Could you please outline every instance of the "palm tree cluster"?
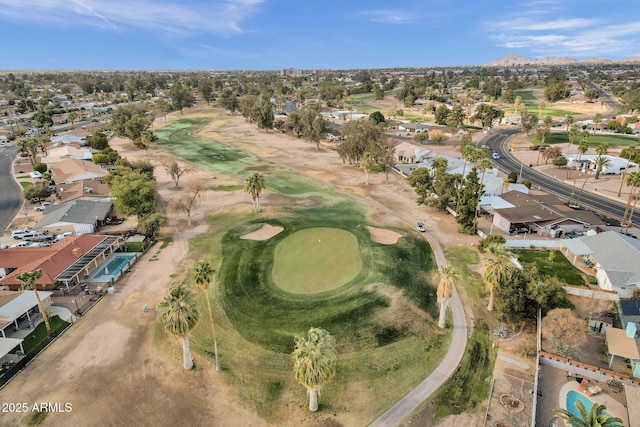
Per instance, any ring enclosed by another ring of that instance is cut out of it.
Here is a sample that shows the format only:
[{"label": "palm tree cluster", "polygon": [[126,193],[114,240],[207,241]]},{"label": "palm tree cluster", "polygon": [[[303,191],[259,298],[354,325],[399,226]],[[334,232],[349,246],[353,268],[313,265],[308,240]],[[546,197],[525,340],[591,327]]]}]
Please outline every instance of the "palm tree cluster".
[{"label": "palm tree cluster", "polygon": [[264,177],[261,173],[255,172],[246,179],[244,189],[245,192],[250,194],[252,198],[253,202],[253,207],[255,213],[260,212],[260,194],[266,188]]},{"label": "palm tree cluster", "polygon": [[622,426],[622,421],[620,418],[611,416],[605,412],[607,406],[596,403],[595,402],[588,412],[581,401],[577,401],[575,405],[578,410],[579,416],[565,409],[557,408],[553,411],[557,413],[565,420],[566,424],[575,427],[618,427]]},{"label": "palm tree cluster", "polygon": [[487,247],[487,251],[495,257],[495,259],[489,259],[483,277],[485,283],[490,292],[489,301],[487,309],[489,311],[494,311],[494,297],[495,291],[508,277],[511,268],[508,259],[511,254],[504,245],[492,244]]}]

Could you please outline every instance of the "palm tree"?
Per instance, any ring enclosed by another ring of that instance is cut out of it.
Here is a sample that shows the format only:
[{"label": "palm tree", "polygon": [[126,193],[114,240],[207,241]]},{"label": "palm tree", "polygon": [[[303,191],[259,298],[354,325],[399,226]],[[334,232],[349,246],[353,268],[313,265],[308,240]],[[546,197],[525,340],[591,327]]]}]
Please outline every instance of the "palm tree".
[{"label": "palm tree", "polygon": [[602,120],[602,116],[600,113],[596,113],[593,120],[594,126],[594,135]]},{"label": "palm tree", "polygon": [[572,124],[573,126],[574,120],[575,120],[573,116],[567,114],[565,122],[566,125],[566,129],[568,132],[571,126]]},{"label": "palm tree", "polygon": [[309,397],[309,410],[315,412],[318,408],[318,404],[317,397],[323,386],[327,383],[335,376],[336,370],[337,355],[335,348],[335,340],[327,331],[317,328],[311,328],[306,337],[299,337],[295,339],[295,348],[292,355],[294,375],[297,381],[306,387]]},{"label": "palm tree", "polygon": [[171,284],[169,290],[169,294],[157,305],[165,310],[161,316],[161,320],[165,331],[181,339],[183,347],[184,368],[187,370],[193,369],[193,363],[190,352],[189,343],[189,335],[197,323],[199,317],[199,313],[193,292],[188,287],[181,283]]},{"label": "palm tree", "polygon": [[577,197],[576,201],[575,201],[574,205],[579,205],[583,192],[589,177],[589,171],[587,171],[585,180],[584,181],[581,187],[580,192]]},{"label": "palm tree", "polygon": [[369,185],[369,173],[372,169],[375,164],[375,160],[373,156],[370,152],[366,151],[361,158],[360,167],[365,173],[365,185]]},{"label": "palm tree", "polygon": [[628,186],[632,187],[630,191],[623,216],[623,219],[621,225],[621,233],[624,229],[628,230],[629,224],[632,223],[632,216],[635,209],[635,205],[637,201],[637,191],[635,191],[635,198],[634,203],[632,208],[631,202],[634,198],[634,190],[640,188],[640,171],[633,171],[628,174],[626,182]]},{"label": "palm tree", "polygon": [[36,286],[37,281],[43,274],[42,270],[39,269],[31,272],[23,272],[15,278],[21,283],[20,289],[21,291],[28,290],[33,290],[37,301],[38,308],[43,318],[47,332],[47,335],[50,336],[51,332],[51,328],[48,316],[46,312],[43,304],[38,293]]},{"label": "palm tree", "polygon": [[578,410],[580,415],[576,415],[566,409],[557,408],[553,411],[560,415],[564,420],[566,424],[576,427],[607,427],[622,426],[622,420],[605,413],[606,407],[595,402],[588,413],[583,403],[579,400],[574,404]]},{"label": "palm tree", "polygon": [[260,194],[265,188],[265,183],[264,176],[258,172],[254,172],[253,174],[246,179],[245,184],[244,191],[252,196],[254,212],[260,212]]},{"label": "palm tree", "polygon": [[495,259],[490,259],[484,271],[483,278],[486,285],[490,292],[489,302],[487,307],[488,311],[494,311],[494,292],[507,278],[510,271],[510,267],[507,260],[510,253],[504,245],[492,244],[487,247],[488,252],[496,257]]},{"label": "palm tree", "polygon": [[474,216],[474,227],[477,231],[477,224],[479,209],[479,205],[480,199],[483,193],[484,181],[486,170],[494,168],[491,162],[488,158],[484,158],[480,160],[478,167],[482,172],[481,177],[477,198],[476,208]]},{"label": "palm tree", "polygon": [[625,168],[625,169],[621,175],[620,185],[619,190],[617,196],[620,197],[623,183],[624,183],[627,170],[628,170],[631,159],[636,157],[637,153],[638,153],[637,148],[635,145],[630,145],[632,146],[627,147],[627,151],[628,155],[627,162]]},{"label": "palm tree", "polygon": [[214,343],[214,351],[216,366],[216,371],[221,371],[218,354],[216,334],[212,312],[211,303],[208,292],[208,288],[212,279],[214,271],[210,262],[201,260],[196,265],[193,271],[194,282],[201,288],[204,294],[207,305]]},{"label": "palm tree", "polygon": [[458,276],[454,266],[447,266],[439,270],[441,278],[437,288],[437,301],[440,308],[438,324],[438,327],[442,328],[446,328],[446,313],[449,306],[453,291],[453,279]]},{"label": "palm tree", "polygon": [[538,109],[539,113],[538,118],[540,118],[542,113],[542,110],[545,109],[546,105],[544,102],[540,102],[538,105]]},{"label": "palm tree", "polygon": [[[595,179],[599,179],[599,176],[603,167],[610,165],[611,161],[604,156],[608,153],[608,143],[599,143],[596,149],[597,156],[596,161],[596,170]],[[604,161],[608,159],[608,162]]]},{"label": "palm tree", "polygon": [[[567,154],[570,154],[570,150],[571,146],[574,142],[576,137],[579,133],[578,127],[575,125],[573,125],[569,128],[568,133],[568,139],[569,137],[568,143]],[[570,168],[567,168],[567,179],[569,178],[570,170]]]}]

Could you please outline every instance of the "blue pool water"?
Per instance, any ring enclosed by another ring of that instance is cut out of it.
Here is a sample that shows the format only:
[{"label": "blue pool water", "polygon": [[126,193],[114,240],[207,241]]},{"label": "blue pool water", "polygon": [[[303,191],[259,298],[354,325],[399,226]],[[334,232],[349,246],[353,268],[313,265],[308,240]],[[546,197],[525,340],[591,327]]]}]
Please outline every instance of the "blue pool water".
[{"label": "blue pool water", "polygon": [[97,268],[90,276],[86,281],[93,282],[108,282],[119,273],[122,268],[125,267],[130,260],[136,256],[132,254],[128,254],[126,255],[118,255],[111,257],[108,261]]},{"label": "blue pool water", "polygon": [[[580,413],[576,406],[576,401],[581,401],[585,408],[588,414],[594,404],[588,397],[583,395],[579,392],[571,390],[572,391],[568,391],[566,398],[566,407],[568,411],[577,416],[580,416]],[[612,416],[608,411],[604,411],[605,414]]]}]

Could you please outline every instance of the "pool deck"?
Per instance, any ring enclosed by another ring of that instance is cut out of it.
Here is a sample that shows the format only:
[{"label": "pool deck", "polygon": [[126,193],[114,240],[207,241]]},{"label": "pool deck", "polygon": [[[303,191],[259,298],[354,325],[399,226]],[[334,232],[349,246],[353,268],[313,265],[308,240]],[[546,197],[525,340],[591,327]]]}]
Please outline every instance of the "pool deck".
[{"label": "pool deck", "polygon": [[[81,280],[85,283],[112,283],[120,277],[122,269],[125,268],[127,263],[131,263],[131,267],[135,263],[137,256],[135,252],[125,253],[116,252],[107,258],[92,271],[89,276]],[[130,259],[116,271],[114,271],[107,275],[102,274],[106,266],[117,257],[125,257]],[[134,262],[131,262],[132,258]]]},{"label": "pool deck", "polygon": [[566,403],[566,396],[569,391],[576,391],[593,402],[606,406],[606,411],[615,417],[622,419],[624,425],[629,425],[629,419],[626,407],[618,401],[612,395],[605,391],[609,387],[605,384],[602,384],[598,382],[589,380],[589,385],[596,385],[604,391],[591,395],[586,394],[585,392],[579,391],[580,385],[575,379],[562,386],[559,393],[559,407],[567,410]]}]

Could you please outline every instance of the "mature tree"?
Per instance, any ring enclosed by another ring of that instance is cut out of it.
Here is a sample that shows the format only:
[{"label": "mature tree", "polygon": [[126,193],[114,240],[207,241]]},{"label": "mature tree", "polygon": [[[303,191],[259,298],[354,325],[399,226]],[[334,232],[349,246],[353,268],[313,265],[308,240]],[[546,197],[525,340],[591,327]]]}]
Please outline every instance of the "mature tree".
[{"label": "mature tree", "polygon": [[558,414],[564,421],[566,425],[577,427],[615,427],[624,425],[622,419],[610,415],[605,412],[607,406],[596,403],[594,403],[588,412],[582,401],[577,400],[575,405],[578,410],[579,416],[566,409],[559,408],[555,408],[554,412]]},{"label": "mature tree", "polygon": [[214,345],[214,352],[216,364],[216,371],[221,371],[219,360],[215,326],[212,312],[211,303],[208,291],[209,287],[213,278],[214,270],[210,262],[201,259],[196,265],[193,271],[193,277],[196,284],[198,286],[202,289],[208,309]]},{"label": "mature tree", "polygon": [[561,167],[563,167],[567,165],[568,164],[568,160],[565,156],[561,155],[558,155],[560,156],[554,158],[552,162],[554,166]]},{"label": "mature tree", "polygon": [[527,283],[530,276],[527,271],[521,270],[517,268],[509,268],[500,284],[495,290],[495,294],[496,304],[503,318],[509,323],[513,325],[522,320],[528,313],[530,307],[528,303],[527,292]]},{"label": "mature tree", "polygon": [[174,159],[169,162],[164,162],[163,165],[168,174],[169,174],[175,185],[174,187],[176,188],[178,187],[181,176],[192,171],[188,166],[181,167],[179,163]]},{"label": "mature tree", "polygon": [[627,175],[626,182],[627,186],[631,187],[622,220],[621,225],[621,232],[625,231],[632,223],[632,215],[630,214],[632,210],[632,206],[631,201],[634,200],[634,206],[638,198],[637,193],[637,189],[640,189],[640,171],[632,171]]},{"label": "mature tree", "polygon": [[336,370],[337,356],[335,348],[335,340],[327,331],[317,328],[311,328],[306,337],[297,337],[295,340],[295,348],[292,355],[294,375],[297,381],[307,388],[309,399],[309,410],[315,412],[318,408],[318,404],[317,397],[322,388],[335,376]]},{"label": "mature tree", "polygon": [[51,196],[52,192],[47,184],[46,186],[44,182],[38,182],[33,185],[29,187],[24,190],[23,195],[24,199],[28,201],[40,201],[47,198]]},{"label": "mature tree", "polygon": [[323,117],[320,110],[320,104],[309,104],[303,106],[299,114],[299,125],[302,130],[302,137],[308,141],[316,144],[316,148],[319,149],[321,139],[330,131],[330,123],[326,120]]},{"label": "mature tree", "polygon": [[529,113],[526,109],[523,109],[521,113],[521,126],[525,131],[527,136],[529,136],[534,128],[535,128],[538,122],[538,117],[534,115]]},{"label": "mature tree", "polygon": [[371,113],[369,117],[373,120],[376,124],[385,123],[385,118],[383,114],[379,111],[374,111],[376,112]]},{"label": "mature tree", "polygon": [[608,153],[608,148],[609,148],[608,144],[603,142],[599,144],[596,148],[596,152],[597,156],[595,161],[596,163],[596,168],[595,179],[599,179],[599,176],[603,168],[609,166],[612,161],[605,157]]},{"label": "mature tree", "polygon": [[337,148],[338,153],[343,161],[347,161],[350,164],[358,164],[363,154],[367,151],[372,152],[376,150],[372,147],[383,147],[386,143],[386,136],[382,128],[376,124],[373,120],[364,119],[362,120],[348,122],[341,126],[340,130],[341,136],[341,141]]},{"label": "mature tree", "polygon": [[458,207],[457,212],[456,221],[460,226],[460,231],[467,234],[475,234],[475,218],[478,202],[478,194],[481,194],[482,186],[479,181],[477,170],[474,166],[459,187],[457,194]]},{"label": "mature tree", "polygon": [[464,123],[465,117],[466,119],[466,114],[462,106],[456,105],[449,113],[447,119],[447,125],[455,127],[462,127]]},{"label": "mature tree", "polygon": [[574,116],[571,115],[567,115],[565,119],[565,123],[567,132],[568,132],[570,128],[573,124],[575,120]]},{"label": "mature tree", "polygon": [[170,104],[163,98],[159,98],[155,103],[153,107],[156,117],[159,116],[163,116],[165,123],[167,114],[171,111],[171,104]]},{"label": "mature tree", "polygon": [[169,294],[160,302],[159,307],[164,309],[161,317],[161,321],[165,331],[172,335],[181,339],[183,347],[184,368],[187,370],[193,369],[193,363],[190,352],[189,343],[189,335],[196,325],[199,318],[198,306],[193,293],[188,287],[181,283],[174,283],[169,288]]},{"label": "mature tree", "polygon": [[437,288],[437,302],[439,306],[439,314],[438,327],[442,328],[446,328],[446,315],[447,309],[450,305],[451,298],[453,293],[453,279],[459,276],[453,266],[447,266],[439,269],[440,277],[441,277]]},{"label": "mature tree", "polygon": [[478,217],[479,213],[480,200],[484,192],[484,181],[486,170],[493,169],[493,165],[489,159],[485,157],[480,160],[477,168],[481,170],[481,177],[479,185],[477,189],[477,197],[475,205],[474,216],[474,220],[473,233],[475,234],[477,230]]},{"label": "mature tree", "polygon": [[202,193],[208,189],[210,184],[207,180],[198,180],[190,183],[182,194],[182,197],[172,203],[173,208],[177,211],[186,213],[187,217],[187,226],[191,227],[192,224],[191,219],[191,214],[193,209],[196,205],[201,196]]},{"label": "mature tree", "polygon": [[426,131],[422,132],[419,132],[414,134],[413,139],[417,142],[422,143],[420,144],[427,142],[425,141],[429,141],[430,137],[429,133]]},{"label": "mature tree", "polygon": [[365,185],[369,185],[369,174],[375,164],[375,160],[373,156],[370,152],[369,153],[368,151],[364,153],[360,162],[360,168],[364,171],[365,175]]},{"label": "mature tree", "polygon": [[490,245],[486,248],[488,252],[496,258],[492,259],[488,259],[483,276],[484,281],[490,292],[489,303],[487,308],[489,312],[494,310],[494,291],[505,282],[511,269],[508,259],[510,252],[502,245]]},{"label": "mature tree", "polygon": [[106,135],[102,131],[98,130],[94,130],[91,135],[87,142],[87,145],[96,150],[100,150],[100,151],[104,150],[109,147],[108,139]]},{"label": "mature tree", "polygon": [[48,167],[46,163],[38,162],[33,165],[33,170],[42,174],[46,172],[48,169]]},{"label": "mature tree", "polygon": [[31,120],[35,127],[40,130],[44,130],[49,135],[49,129],[53,126],[53,122],[52,118],[50,114],[43,111],[38,111],[33,115]]},{"label": "mature tree", "polygon": [[394,146],[390,145],[383,145],[378,152],[376,158],[376,162],[382,171],[385,175],[386,183],[389,184],[389,173],[393,168],[397,162]]},{"label": "mature tree", "polygon": [[73,126],[78,117],[77,113],[73,111],[67,113],[67,119],[72,125]]},{"label": "mature tree", "polygon": [[130,170],[127,172],[123,170],[121,175],[114,175],[110,181],[111,194],[114,199],[114,203],[118,212],[127,215],[136,215],[140,218],[152,212],[155,206],[156,198],[156,193],[153,182],[147,174],[134,172]]},{"label": "mature tree", "polygon": [[142,234],[150,238],[154,238],[156,233],[160,228],[160,227],[166,223],[166,217],[159,213],[153,213],[143,217],[139,217],[137,225],[137,231]]},{"label": "mature tree", "polygon": [[543,122],[543,125],[538,129],[538,133],[540,137],[540,141],[541,145],[545,144],[546,137],[549,135],[552,123],[552,119],[551,116],[546,116]]},{"label": "mature tree", "polygon": [[504,116],[504,111],[497,109],[492,105],[483,103],[477,106],[475,114],[471,118],[472,121],[481,121],[483,128],[492,128],[494,120],[502,119]]},{"label": "mature tree", "polygon": [[252,116],[256,121],[258,128],[268,130],[273,128],[274,114],[272,105],[268,96],[261,96],[255,103],[253,106],[253,112]]},{"label": "mature tree", "polygon": [[[628,158],[627,159],[626,165],[621,177],[619,189],[617,196],[620,197],[623,183],[625,182],[625,177],[629,168],[629,165],[631,162],[639,153],[636,145],[632,145],[627,147],[623,150],[624,152],[624,157]],[[621,158],[623,154],[621,151]]]},{"label": "mature tree", "polygon": [[542,115],[542,109],[543,111],[546,107],[546,104],[544,102],[540,102],[538,105],[538,118],[539,120]]},{"label": "mature tree", "polygon": [[204,100],[209,104],[214,100],[213,93],[213,88],[212,84],[210,80],[203,80],[205,81],[200,81],[198,87],[202,95]]},{"label": "mature tree", "polygon": [[596,113],[593,119],[594,127],[594,133],[598,129],[603,118],[601,114],[600,113]]},{"label": "mature tree", "polygon": [[561,148],[556,146],[551,146],[553,147],[548,147],[542,154],[542,155],[545,159],[545,164],[548,164],[549,159],[550,160],[554,161],[553,160],[561,156],[562,156],[562,152]]},{"label": "mature tree", "polygon": [[432,140],[437,142],[439,144],[447,140],[448,138],[448,136],[442,133],[435,133],[432,138]]},{"label": "mature tree", "polygon": [[552,310],[558,308],[573,308],[573,305],[568,298],[564,287],[564,283],[559,279],[555,277],[542,277],[538,276],[527,282],[527,295],[535,310],[540,309],[543,315]]},{"label": "mature tree", "polygon": [[553,351],[560,352],[566,354],[565,350],[567,347],[575,352],[575,347],[579,346],[585,343],[587,339],[588,324],[580,318],[569,308],[557,308],[548,312],[542,321],[542,333],[544,337],[550,340]]},{"label": "mature tree", "polygon": [[37,153],[38,147],[40,143],[36,138],[29,138],[18,141],[15,145],[19,152],[28,154],[29,161],[33,166],[37,161]]},{"label": "mature tree", "polygon": [[258,172],[254,172],[253,174],[246,178],[245,182],[244,191],[250,194],[252,198],[253,202],[253,207],[255,213],[260,212],[260,194],[266,187],[265,183],[264,176]]},{"label": "mature tree", "polygon": [[447,106],[443,104],[441,104],[436,108],[434,120],[437,124],[442,125],[446,125],[449,114],[449,110]]},{"label": "mature tree", "polygon": [[429,196],[433,191],[433,178],[431,172],[425,167],[420,167],[411,172],[407,179],[409,183],[414,189],[418,196],[416,203],[421,204],[425,204]]},{"label": "mature tree", "polygon": [[195,102],[195,98],[188,87],[183,86],[182,82],[180,80],[176,80],[173,84],[169,92],[169,95],[171,99],[173,108],[180,111],[181,115],[184,108],[187,108],[193,106]]},{"label": "mature tree", "polygon": [[37,302],[38,308],[43,318],[48,336],[50,336],[51,332],[51,326],[49,320],[48,314],[45,309],[37,290],[36,283],[42,276],[43,274],[42,270],[39,269],[31,272],[23,272],[15,278],[20,282],[20,291],[29,290],[33,290]]}]

